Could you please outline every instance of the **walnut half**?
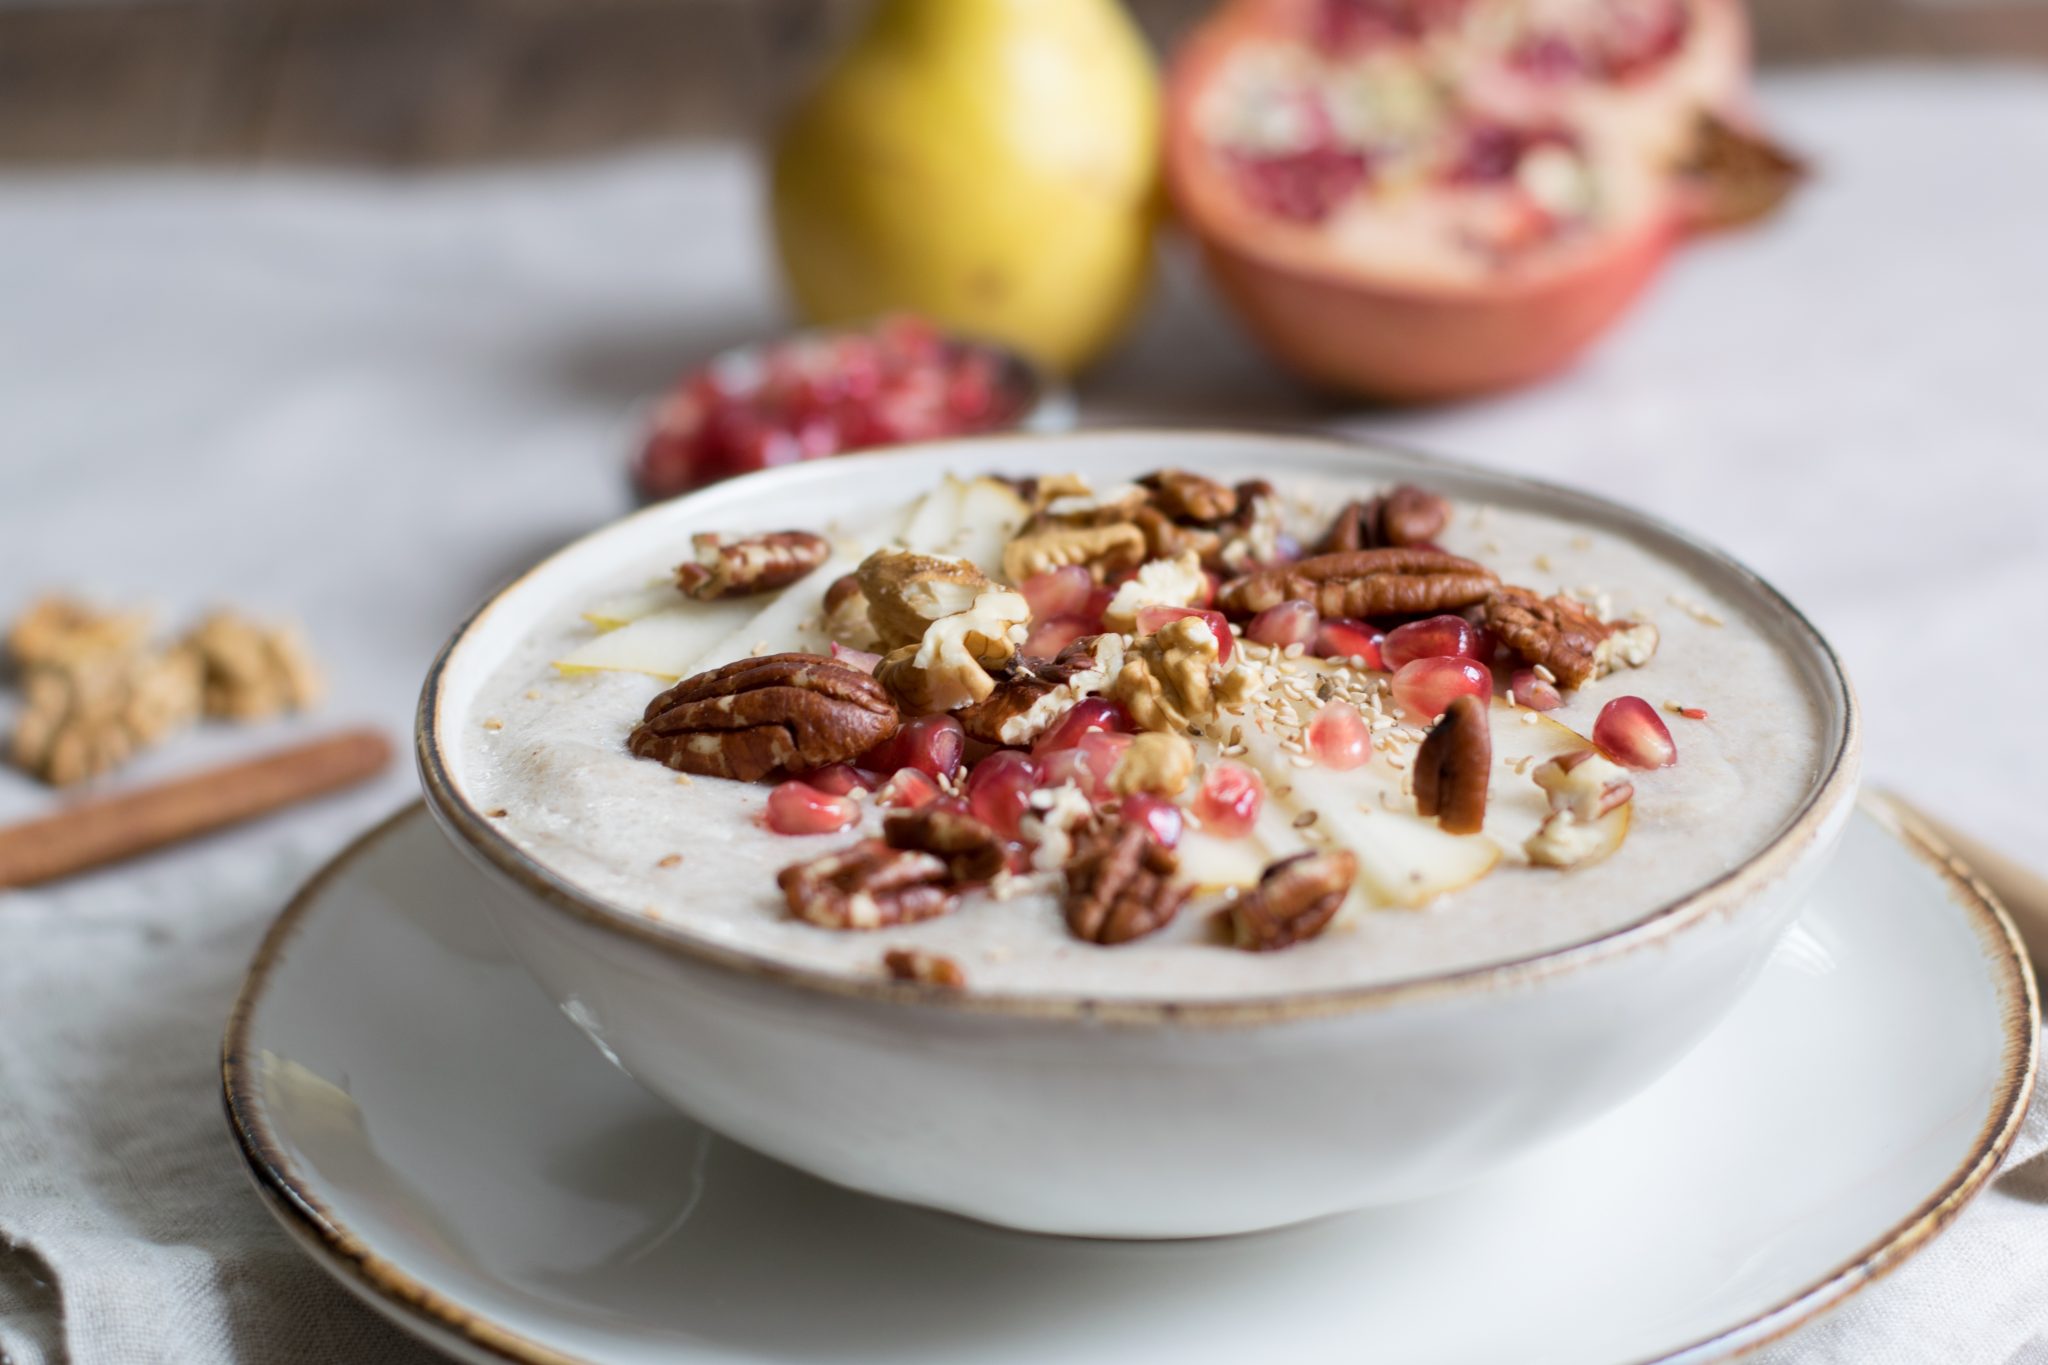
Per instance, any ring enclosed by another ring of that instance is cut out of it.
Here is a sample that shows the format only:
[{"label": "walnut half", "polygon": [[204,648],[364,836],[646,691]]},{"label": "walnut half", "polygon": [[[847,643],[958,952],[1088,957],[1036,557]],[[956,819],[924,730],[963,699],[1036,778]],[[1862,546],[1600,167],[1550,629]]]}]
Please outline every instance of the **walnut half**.
[{"label": "walnut half", "polygon": [[956,710],[986,699],[997,686],[990,670],[1009,661],[1017,652],[1010,632],[1029,621],[1030,607],[1021,594],[1005,589],[988,589],[975,598],[970,609],[940,618],[926,627],[919,642],[893,650],[878,666],[874,675],[909,712],[923,714]]}]

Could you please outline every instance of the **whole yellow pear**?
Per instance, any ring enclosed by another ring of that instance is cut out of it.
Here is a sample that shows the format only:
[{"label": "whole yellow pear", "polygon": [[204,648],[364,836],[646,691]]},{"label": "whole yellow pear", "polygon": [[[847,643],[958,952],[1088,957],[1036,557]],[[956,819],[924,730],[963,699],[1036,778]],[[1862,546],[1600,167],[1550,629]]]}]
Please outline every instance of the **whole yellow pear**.
[{"label": "whole yellow pear", "polygon": [[918,312],[956,330],[1011,343],[1055,371],[1070,372],[1100,353],[1126,324],[1148,281],[1155,216],[1159,113],[1156,75],[1142,38],[1116,0],[881,0],[854,44],[794,111],[776,143],[772,175],[772,212],[777,249],[796,304],[814,322],[849,322],[896,310]]}]

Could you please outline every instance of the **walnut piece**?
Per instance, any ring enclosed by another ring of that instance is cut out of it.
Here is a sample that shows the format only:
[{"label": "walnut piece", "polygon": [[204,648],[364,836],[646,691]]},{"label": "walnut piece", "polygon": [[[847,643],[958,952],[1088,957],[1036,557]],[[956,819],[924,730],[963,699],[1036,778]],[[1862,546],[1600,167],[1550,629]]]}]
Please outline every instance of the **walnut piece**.
[{"label": "walnut piece", "polygon": [[1137,566],[1147,558],[1148,548],[1144,533],[1132,522],[1103,525],[1070,525],[1033,518],[1004,549],[1003,575],[1014,583],[1070,564],[1087,567],[1099,582],[1110,573]]},{"label": "walnut piece", "polygon": [[52,595],[35,600],[11,626],[6,639],[10,655],[22,670],[41,665],[62,666],[98,656],[141,650],[146,642],[151,621],[147,612],[104,612],[70,598]]},{"label": "walnut piece", "polygon": [[1419,814],[1436,818],[1441,829],[1454,834],[1476,834],[1483,827],[1492,760],[1492,750],[1487,701],[1467,694],[1453,701],[1418,748],[1414,760],[1414,793]]},{"label": "walnut piece", "polygon": [[1123,704],[1141,730],[1179,732],[1214,720],[1223,706],[1239,704],[1248,696],[1250,677],[1240,669],[1220,670],[1218,666],[1219,643],[1207,622],[1200,617],[1178,617],[1150,635],[1139,638],[1127,652],[1122,666],[1106,687],[1106,695]]},{"label": "walnut piece", "polygon": [[1063,907],[1069,930],[1078,939],[1106,946],[1128,942],[1159,930],[1172,921],[1192,892],[1192,887],[1174,881],[1179,861],[1138,822],[1097,820],[1076,830],[1073,853],[1063,868],[1065,883]]},{"label": "walnut piece", "polygon": [[675,572],[677,586],[685,595],[701,601],[763,593],[786,587],[816,570],[830,555],[830,544],[824,537],[807,531],[789,530],[728,540],[718,533],[699,533],[692,537],[693,559],[678,566]]},{"label": "walnut piece", "polygon": [[1189,606],[1201,602],[1208,594],[1208,581],[1195,550],[1185,550],[1171,558],[1154,558],[1143,564],[1133,577],[1120,584],[1101,617],[1103,625],[1109,629],[1127,633],[1135,630],[1138,612],[1148,606]]},{"label": "walnut piece", "polygon": [[1153,505],[1167,517],[1177,522],[1211,526],[1236,514],[1239,504],[1238,493],[1229,487],[1199,474],[1177,469],[1164,469],[1143,477],[1137,482],[1152,493]]},{"label": "walnut piece", "polygon": [[197,654],[183,647],[161,652],[124,648],[72,658],[64,664],[36,664],[22,671],[23,702],[13,738],[12,759],[20,767],[53,785],[68,785],[115,769],[142,750],[195,721],[201,711],[202,671]]},{"label": "walnut piece", "polygon": [[1170,798],[1179,794],[1184,789],[1196,766],[1196,754],[1190,741],[1180,734],[1161,731],[1150,731],[1134,736],[1113,769],[1110,778],[1111,789],[1121,796],[1144,792]]},{"label": "walnut piece", "polygon": [[847,573],[834,580],[826,589],[823,601],[824,614],[823,625],[828,639],[843,646],[868,652],[880,652],[882,641],[871,620],[868,601],[856,573]]},{"label": "walnut piece", "polygon": [[966,975],[957,962],[948,956],[920,949],[899,949],[888,949],[883,958],[884,971],[894,980],[918,983],[950,990],[963,990],[967,984]]},{"label": "walnut piece", "polygon": [[923,852],[939,858],[946,866],[949,883],[955,886],[987,882],[1006,868],[1005,844],[995,830],[967,813],[929,806],[890,813],[884,824],[884,842],[893,849]]},{"label": "walnut piece", "polygon": [[1413,485],[1400,485],[1373,499],[1351,502],[1342,508],[1318,545],[1317,554],[1324,554],[1387,547],[1405,547],[1433,541],[1450,521],[1450,503],[1440,495]]},{"label": "walnut piece", "polygon": [[1279,558],[1279,539],[1284,530],[1280,502],[1268,480],[1258,479],[1240,483],[1233,489],[1238,501],[1237,511],[1218,526],[1219,543],[1213,555],[1204,561],[1207,566],[1220,572],[1245,574]]},{"label": "walnut piece", "polygon": [[1532,780],[1546,792],[1551,811],[1566,813],[1579,822],[1591,823],[1633,797],[1633,787],[1626,770],[1591,748],[1558,757],[1536,767],[1531,773]]},{"label": "walnut piece", "polygon": [[203,709],[207,715],[242,720],[258,719],[307,708],[317,701],[323,689],[323,681],[298,632],[289,627],[268,627],[234,612],[217,612],[204,619],[183,642],[198,656],[203,672]]},{"label": "walnut piece", "polygon": [[887,547],[872,554],[856,569],[856,582],[866,601],[869,618],[883,652],[920,642],[932,622],[970,610],[981,595],[993,586],[978,567],[966,560],[924,554]]},{"label": "walnut piece", "polygon": [[838,930],[868,930],[921,921],[944,914],[955,906],[956,898],[948,886],[945,862],[926,852],[891,849],[882,839],[866,839],[842,850],[784,868],[776,878],[793,915],[819,927]]},{"label": "walnut piece", "polygon": [[1020,594],[1006,589],[988,589],[977,596],[968,610],[938,619],[927,626],[919,642],[894,649],[876,668],[875,677],[908,711],[919,714],[957,710],[989,697],[997,683],[989,670],[1010,660],[1017,652],[1010,633],[1030,620],[1030,606]]},{"label": "walnut piece", "polygon": [[1323,616],[1359,618],[1396,615],[1417,615],[1456,611],[1485,600],[1497,588],[1497,576],[1479,564],[1441,551],[1408,547],[1351,551],[1313,557],[1284,568],[1256,572],[1225,583],[1218,594],[1219,607],[1233,616],[1249,616],[1291,599],[1307,599]]},{"label": "walnut piece", "polygon": [[686,773],[756,781],[781,769],[809,769],[851,759],[892,735],[901,721],[896,705],[877,681],[857,668],[815,655],[785,653],[740,660],[689,678],[655,697],[628,739],[629,752]]},{"label": "walnut piece", "polygon": [[1276,951],[1320,935],[1338,913],[1357,875],[1357,857],[1348,850],[1308,851],[1273,863],[1264,870],[1257,886],[1228,907],[1227,915],[1235,946],[1248,951]]}]

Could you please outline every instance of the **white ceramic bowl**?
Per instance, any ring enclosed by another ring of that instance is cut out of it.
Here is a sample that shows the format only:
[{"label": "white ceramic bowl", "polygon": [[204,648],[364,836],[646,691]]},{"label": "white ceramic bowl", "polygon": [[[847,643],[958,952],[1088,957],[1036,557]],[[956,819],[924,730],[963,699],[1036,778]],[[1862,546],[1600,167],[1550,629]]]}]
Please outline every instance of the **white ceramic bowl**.
[{"label": "white ceramic bowl", "polygon": [[[1373,446],[1266,434],[1128,431],[985,438],[794,466],[647,509],[567,547],[495,595],[452,637],[427,677],[416,736],[428,804],[451,839],[516,893],[500,898],[499,923],[526,967],[602,1051],[653,1091],[725,1134],[835,1182],[1021,1229],[1105,1237],[1180,1237],[1242,1232],[1424,1195],[1470,1179],[1613,1107],[1656,1079],[1704,1035],[1741,994],[1834,850],[1852,808],[1859,744],[1853,695],[1832,651],[1801,615],[1753,574],[1663,524],[1585,494]],[[1372,483],[1419,480],[1450,495],[1528,508],[1634,536],[1761,620],[1806,680],[1822,719],[1822,761],[1800,806],[1761,851],[1720,878],[1614,932],[1529,958],[1438,976],[1320,993],[1177,1002],[940,992],[914,985],[831,976],[748,955],[595,898],[509,842],[465,794],[460,736],[472,697],[514,646],[607,571],[684,542],[689,532],[772,505],[793,524],[898,503],[942,473],[1084,471],[1107,481],[1169,464],[1228,475],[1318,473]]]}]

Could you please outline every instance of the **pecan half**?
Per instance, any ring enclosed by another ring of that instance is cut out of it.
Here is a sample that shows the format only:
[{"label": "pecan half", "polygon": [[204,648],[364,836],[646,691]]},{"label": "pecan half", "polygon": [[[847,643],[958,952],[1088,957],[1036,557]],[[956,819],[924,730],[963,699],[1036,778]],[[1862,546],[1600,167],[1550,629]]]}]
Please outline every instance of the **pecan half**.
[{"label": "pecan half", "polygon": [[1347,850],[1301,853],[1269,865],[1262,874],[1258,886],[1231,905],[1227,914],[1235,946],[1248,951],[1276,951],[1319,935],[1336,915],[1357,875],[1357,857]]},{"label": "pecan half", "polygon": [[1493,572],[1472,561],[1437,550],[1408,547],[1362,550],[1314,556],[1287,567],[1252,573],[1225,583],[1217,596],[1220,608],[1235,616],[1251,615],[1291,599],[1308,599],[1323,616],[1364,617],[1429,614],[1459,610],[1485,600],[1499,584]]},{"label": "pecan half", "polygon": [[920,949],[890,949],[883,956],[884,969],[892,979],[929,985],[951,990],[961,990],[967,986],[967,977],[957,962],[948,956]]},{"label": "pecan half", "polygon": [[995,877],[1007,865],[1004,842],[994,829],[967,813],[928,806],[891,813],[884,822],[884,840],[890,848],[927,853],[939,858],[946,865],[949,881],[954,885],[985,882]]},{"label": "pecan half", "polygon": [[1450,521],[1450,503],[1439,494],[1413,485],[1400,485],[1373,499],[1350,502],[1340,511],[1316,549],[1319,554],[1387,547],[1404,547],[1433,541]]},{"label": "pecan half", "polygon": [[900,723],[899,711],[882,686],[860,669],[815,655],[785,653],[740,660],[689,678],[655,697],[628,739],[628,751],[681,772],[756,781],[782,768],[807,769],[851,759],[892,735]]},{"label": "pecan half", "polygon": [[677,566],[676,585],[687,596],[704,601],[778,590],[808,575],[828,559],[831,545],[823,537],[810,532],[793,530],[751,536],[728,541],[718,533],[700,533],[692,537],[693,560]]},{"label": "pecan half", "polygon": [[1235,514],[1239,505],[1238,493],[1228,486],[1193,472],[1175,469],[1165,469],[1143,477],[1137,482],[1152,492],[1154,505],[1167,516],[1175,521],[1206,525],[1217,523]]},{"label": "pecan half", "polygon": [[1560,686],[1572,690],[1625,664],[1636,667],[1655,653],[1658,636],[1654,626],[1629,622],[1603,623],[1576,600],[1561,595],[1545,598],[1528,589],[1502,585],[1489,596],[1480,609],[1479,622],[1528,665],[1547,667]]},{"label": "pecan half", "polygon": [[1441,829],[1454,834],[1473,834],[1483,827],[1492,760],[1487,701],[1469,695],[1456,698],[1417,749],[1414,765],[1414,793],[1420,815],[1436,818]]},{"label": "pecan half", "polygon": [[916,922],[946,913],[955,903],[954,893],[948,888],[945,862],[928,853],[892,849],[880,839],[866,839],[842,850],[784,868],[776,879],[793,914],[819,927],[842,930],[866,930]]},{"label": "pecan half", "polygon": [[1153,838],[1147,828],[1140,823],[1097,820],[1075,832],[1072,854],[1063,869],[1065,880],[1064,912],[1071,934],[1085,941],[1107,946],[1131,941],[1159,930],[1172,921],[1193,890],[1172,880],[1179,867],[1176,857]]}]

